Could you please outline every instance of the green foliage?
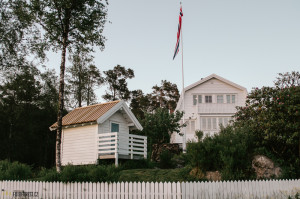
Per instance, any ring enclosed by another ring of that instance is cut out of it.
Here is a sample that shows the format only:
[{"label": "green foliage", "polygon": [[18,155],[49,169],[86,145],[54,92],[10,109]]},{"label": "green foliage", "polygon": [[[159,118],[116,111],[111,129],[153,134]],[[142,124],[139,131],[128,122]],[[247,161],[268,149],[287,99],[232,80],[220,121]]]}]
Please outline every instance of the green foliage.
[{"label": "green foliage", "polygon": [[202,141],[195,143],[189,143],[187,149],[187,153],[188,159],[192,167],[196,167],[201,169],[203,171],[219,171],[222,175],[222,179],[226,180],[239,179],[248,179],[252,177],[251,164],[251,158],[253,154],[253,139],[249,133],[248,129],[235,129],[231,127],[223,128],[220,133],[215,135],[212,137],[205,137]]},{"label": "green foliage", "polygon": [[131,96],[130,97],[131,92],[129,90],[127,86],[127,79],[132,79],[134,76],[134,72],[131,68],[126,69],[125,67],[118,65],[111,70],[104,71],[105,76],[106,74],[105,81],[105,82],[108,86],[108,90],[106,90],[106,94],[102,96],[104,100],[111,101],[118,100],[123,100],[127,101],[129,100]]},{"label": "green foliage", "polygon": [[175,110],[176,106],[180,96],[179,93],[177,86],[177,85],[170,82],[166,80],[162,80],[161,82],[161,86],[158,86],[156,85],[152,87],[153,91],[151,94],[151,104],[152,110],[155,110],[157,108],[165,108],[172,112]]},{"label": "green foliage", "polygon": [[32,171],[30,166],[17,162],[12,162],[12,163],[7,160],[3,160],[1,161],[0,162],[0,180],[26,180],[32,178]]},{"label": "green foliage", "polygon": [[154,181],[161,182],[175,182],[190,181],[197,180],[188,174],[191,170],[191,168],[187,167],[186,168],[174,169],[141,169],[127,170],[123,170],[120,172],[120,176],[119,181],[125,181],[129,182],[129,181],[150,182],[156,182]]},{"label": "green foliage", "polygon": [[[238,108],[238,112],[236,113],[234,127],[247,127],[254,137],[256,148],[263,147],[276,156],[276,159],[281,159],[284,164],[291,165],[299,170],[300,154],[300,72],[293,72],[291,73],[280,74],[275,83],[275,87],[264,87],[260,89],[257,88],[251,91],[247,98],[246,105],[247,106]],[[299,171],[297,175],[300,176]]]},{"label": "green foliage", "polygon": [[56,119],[57,107],[57,99],[56,101],[57,92],[55,83],[57,79],[53,71],[47,71],[43,73],[32,67],[23,67],[14,74],[6,74],[6,82],[0,85],[0,159],[8,159],[11,161],[19,161],[36,167],[40,166],[49,167],[53,166],[54,158],[55,134],[51,133],[48,126]]},{"label": "green foliage", "polygon": [[95,101],[96,97],[94,90],[95,88],[100,86],[104,82],[104,78],[102,77],[100,72],[98,68],[92,63],[93,56],[89,55],[85,49],[81,47],[77,47],[76,50],[69,59],[72,63],[72,65],[66,69],[68,73],[66,77],[68,84],[66,85],[67,89],[66,93],[68,97],[72,99],[70,106],[73,107],[80,107],[84,104],[89,105]]},{"label": "green foliage", "polygon": [[159,167],[163,169],[169,169],[174,167],[174,165],[172,161],[172,158],[173,156],[171,152],[167,150],[163,150],[161,154],[160,153],[160,158]]},{"label": "green foliage", "polygon": [[115,167],[114,165],[90,165],[78,166],[68,165],[64,167],[63,168],[62,170],[59,174],[54,168],[46,170],[47,169],[41,169],[36,180],[47,181],[51,181],[72,182],[108,182],[117,181],[119,178],[120,173],[120,169]]},{"label": "green foliage", "polygon": [[143,119],[145,118],[144,114],[147,112],[152,112],[156,110],[158,108],[163,108],[168,109],[171,113],[175,110],[177,102],[180,96],[178,90],[177,85],[170,82],[166,80],[162,80],[160,86],[156,85],[152,87],[153,92],[149,94],[145,94],[140,90],[135,90],[131,92],[132,97],[130,105],[132,111],[139,119]]},{"label": "green foliage", "polygon": [[171,134],[174,132],[180,133],[180,128],[184,125],[180,125],[179,122],[184,113],[177,111],[174,113],[168,113],[170,112],[166,109],[160,108],[157,109],[156,109],[154,113],[146,113],[145,115],[145,119],[142,120],[141,123],[143,127],[143,132],[142,130],[141,134],[148,136],[148,141],[151,145],[153,144],[157,144],[168,143],[170,139]]},{"label": "green foliage", "polygon": [[143,131],[139,132],[138,133],[142,135],[146,135],[147,137],[148,151],[152,152],[152,145],[154,144],[158,144],[167,143],[170,141],[170,137],[173,132],[177,132],[178,133],[180,132],[180,128],[184,126],[185,125],[180,125],[179,122],[182,116],[183,116],[183,112],[176,111],[175,113],[169,113],[169,109],[157,108],[154,113],[145,113],[145,117],[144,119],[140,121],[142,126],[143,126]]}]

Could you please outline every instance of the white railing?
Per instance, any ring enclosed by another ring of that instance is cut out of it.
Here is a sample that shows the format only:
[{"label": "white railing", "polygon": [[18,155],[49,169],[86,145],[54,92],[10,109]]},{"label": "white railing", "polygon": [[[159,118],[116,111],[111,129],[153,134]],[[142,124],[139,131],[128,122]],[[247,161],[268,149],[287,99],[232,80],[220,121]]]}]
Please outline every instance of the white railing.
[{"label": "white railing", "polygon": [[99,156],[113,155],[116,161],[116,165],[118,165],[118,163],[119,155],[123,155],[123,157],[127,157],[129,159],[133,159],[135,155],[136,156],[143,156],[141,157],[147,158],[147,137],[145,136],[131,134],[112,132],[114,133],[109,133],[99,134],[98,137],[98,152]]},{"label": "white railing", "polygon": [[133,182],[97,183],[85,182],[81,183],[43,182],[21,181],[0,181],[1,194],[0,199],[23,198],[30,198],[53,199],[57,198],[62,199],[79,199],[83,198],[88,199],[209,199],[237,199],[241,198],[246,199],[265,199],[269,198],[280,199],[287,199],[290,195],[293,199],[297,193],[300,193],[300,180],[273,180],[269,181],[235,181],[213,182]]}]

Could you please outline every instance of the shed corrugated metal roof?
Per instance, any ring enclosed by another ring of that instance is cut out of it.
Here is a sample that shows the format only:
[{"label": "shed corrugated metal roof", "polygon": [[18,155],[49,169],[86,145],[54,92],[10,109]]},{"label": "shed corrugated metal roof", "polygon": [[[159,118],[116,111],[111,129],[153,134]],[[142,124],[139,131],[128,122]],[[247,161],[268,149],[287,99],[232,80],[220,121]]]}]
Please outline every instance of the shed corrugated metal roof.
[{"label": "shed corrugated metal roof", "polygon": [[[93,122],[94,122],[108,111],[113,107],[121,101],[119,99],[118,101],[114,101],[100,104],[92,105],[84,107],[80,107],[75,109],[63,117],[62,121],[62,125],[64,126],[78,124]],[[57,122],[50,127],[51,128],[57,128]]]}]

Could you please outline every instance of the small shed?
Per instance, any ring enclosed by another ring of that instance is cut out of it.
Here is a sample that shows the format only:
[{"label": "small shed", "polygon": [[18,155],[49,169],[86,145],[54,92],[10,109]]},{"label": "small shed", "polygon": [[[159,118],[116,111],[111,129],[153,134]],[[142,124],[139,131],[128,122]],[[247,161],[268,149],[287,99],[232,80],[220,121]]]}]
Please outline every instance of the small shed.
[{"label": "small shed", "polygon": [[[115,159],[116,166],[118,163],[118,158],[126,159],[147,158],[147,137],[139,135],[129,134],[129,130],[137,129],[142,131],[142,126],[123,100],[109,102],[77,108],[64,116],[62,122],[63,128],[62,132],[61,157],[62,165],[70,164],[75,165],[96,164],[98,159]],[[49,129],[52,131],[57,129],[57,123],[54,123]]]}]

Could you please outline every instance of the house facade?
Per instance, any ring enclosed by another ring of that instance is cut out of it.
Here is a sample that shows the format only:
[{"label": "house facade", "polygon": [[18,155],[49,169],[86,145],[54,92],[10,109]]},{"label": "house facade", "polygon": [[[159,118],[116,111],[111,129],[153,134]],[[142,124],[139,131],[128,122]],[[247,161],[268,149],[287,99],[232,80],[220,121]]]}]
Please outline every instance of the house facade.
[{"label": "house facade", "polygon": [[[115,101],[111,102],[76,108],[65,116],[63,118],[63,124],[61,150],[61,157],[62,165],[70,164],[75,165],[96,164],[98,159],[116,159],[116,164],[118,164],[118,158],[132,159],[137,155],[144,157],[146,157],[147,149],[147,138],[144,136],[129,134],[129,130],[134,129],[142,130],[142,127],[136,118],[130,110],[124,101]],[[57,130],[57,122],[50,127],[50,130]],[[139,148],[135,148],[138,144]]]},{"label": "house facade", "polygon": [[[246,88],[234,83],[215,74],[213,74],[189,86],[185,87],[184,97],[181,95],[177,105],[176,110],[183,111],[184,109],[184,120],[187,126],[185,127],[186,137],[186,141],[196,140],[195,131],[200,130],[204,132],[204,136],[210,136],[220,131],[220,125],[227,126],[232,117],[236,112],[236,106],[245,106],[247,92]],[[173,133],[171,137],[171,143],[183,143],[183,136],[178,135],[177,133]],[[180,133],[183,134],[183,128]]]}]

